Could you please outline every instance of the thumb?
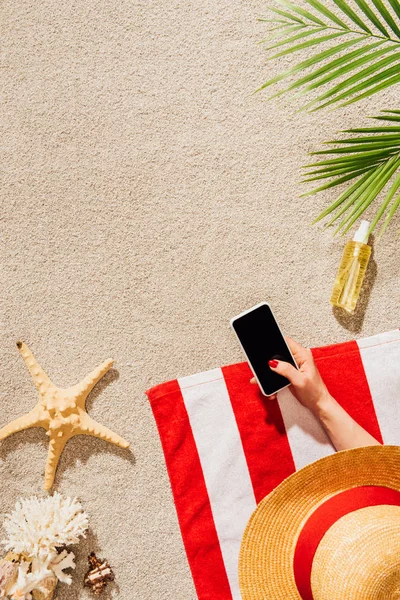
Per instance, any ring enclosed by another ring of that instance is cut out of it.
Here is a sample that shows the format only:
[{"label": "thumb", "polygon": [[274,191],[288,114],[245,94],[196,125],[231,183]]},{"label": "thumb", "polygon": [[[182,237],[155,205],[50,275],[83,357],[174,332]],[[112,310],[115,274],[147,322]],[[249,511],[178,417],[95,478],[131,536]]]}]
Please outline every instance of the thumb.
[{"label": "thumb", "polygon": [[297,385],[300,383],[301,377],[298,370],[294,366],[287,362],[283,361],[272,360],[268,363],[271,370],[288,379],[293,385]]}]

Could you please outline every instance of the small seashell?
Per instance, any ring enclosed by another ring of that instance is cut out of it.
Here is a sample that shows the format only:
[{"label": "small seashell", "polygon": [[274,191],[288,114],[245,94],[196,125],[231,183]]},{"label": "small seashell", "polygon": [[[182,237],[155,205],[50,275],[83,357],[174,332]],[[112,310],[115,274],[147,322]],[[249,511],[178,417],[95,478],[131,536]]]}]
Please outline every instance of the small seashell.
[{"label": "small seashell", "polygon": [[40,584],[40,588],[37,588],[32,591],[32,596],[33,600],[53,600],[54,592],[58,582],[57,577],[51,576],[44,579]]},{"label": "small seashell", "polygon": [[114,574],[109,564],[106,560],[97,558],[96,554],[93,552],[88,556],[89,570],[86,574],[84,580],[85,585],[91,588],[91,589],[95,595],[100,595],[109,582],[114,580]]},{"label": "small seashell", "polygon": [[0,560],[0,598],[4,598],[8,593],[9,589],[13,586],[17,579],[18,568],[17,563],[7,559],[7,558]]}]

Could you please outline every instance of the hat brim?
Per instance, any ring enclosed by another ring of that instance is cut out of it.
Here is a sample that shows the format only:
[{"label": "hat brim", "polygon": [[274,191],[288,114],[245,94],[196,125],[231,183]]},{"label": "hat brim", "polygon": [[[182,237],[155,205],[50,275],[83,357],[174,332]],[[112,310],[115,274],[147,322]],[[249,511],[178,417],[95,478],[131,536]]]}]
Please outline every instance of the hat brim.
[{"label": "hat brim", "polygon": [[359,486],[381,486],[400,491],[400,446],[370,446],[338,452],[314,462],[290,476],[262,500],[250,518],[242,539],[239,560],[239,583],[243,600],[302,600],[295,581],[293,565],[297,540],[304,524],[316,508],[338,493]]}]

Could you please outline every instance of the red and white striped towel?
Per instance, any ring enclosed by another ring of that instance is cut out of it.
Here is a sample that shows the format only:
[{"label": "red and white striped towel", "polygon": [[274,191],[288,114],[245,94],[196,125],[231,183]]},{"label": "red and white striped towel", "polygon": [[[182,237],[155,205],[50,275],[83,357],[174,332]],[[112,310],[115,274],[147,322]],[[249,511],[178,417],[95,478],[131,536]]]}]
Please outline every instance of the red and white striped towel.
[{"label": "red and white striped towel", "polygon": [[[296,401],[288,389],[279,392],[277,401],[270,401],[261,395],[257,387],[249,384],[251,373],[247,363],[240,363],[172,381],[156,386],[147,392],[159,431],[183,539],[197,594],[199,600],[240,600],[237,569],[241,538],[248,519],[258,503],[285,478],[296,470],[334,451],[325,433],[313,415]],[[378,440],[387,444],[400,445],[400,329],[364,339],[313,349],[313,354],[321,374],[331,393],[352,416]]]}]

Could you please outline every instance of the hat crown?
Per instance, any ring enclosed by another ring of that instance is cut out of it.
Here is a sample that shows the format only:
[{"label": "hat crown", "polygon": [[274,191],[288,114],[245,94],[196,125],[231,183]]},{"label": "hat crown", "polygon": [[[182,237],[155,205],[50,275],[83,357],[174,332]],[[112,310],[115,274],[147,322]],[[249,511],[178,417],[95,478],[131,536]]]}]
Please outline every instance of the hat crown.
[{"label": "hat crown", "polygon": [[349,600],[400,600],[400,506],[391,505],[378,505],[362,508],[344,515],[327,530],[318,547],[314,557],[311,575],[311,584],[314,600],[325,600],[337,597]]}]

